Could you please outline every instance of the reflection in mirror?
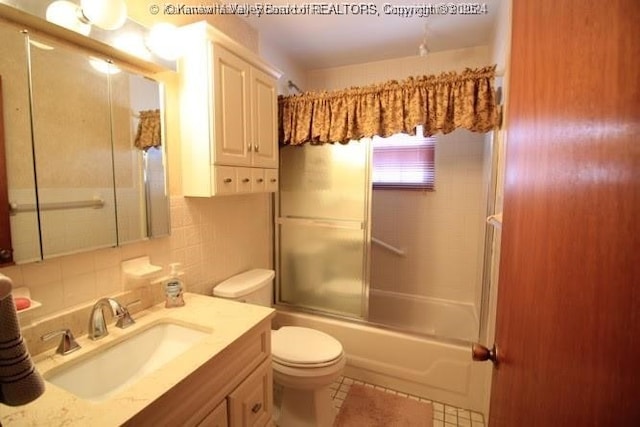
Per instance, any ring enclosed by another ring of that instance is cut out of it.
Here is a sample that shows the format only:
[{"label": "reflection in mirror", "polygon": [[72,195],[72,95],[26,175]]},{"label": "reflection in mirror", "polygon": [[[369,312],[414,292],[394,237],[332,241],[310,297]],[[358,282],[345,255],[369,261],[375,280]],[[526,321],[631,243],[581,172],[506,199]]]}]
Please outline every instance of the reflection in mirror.
[{"label": "reflection in mirror", "polygon": [[[4,132],[6,163],[6,170],[9,202],[15,207],[10,217],[13,257],[15,261],[34,261],[41,259],[37,213],[33,208],[36,204],[34,166],[31,144],[31,134],[27,58],[25,46],[25,38],[18,28],[0,20],[0,72],[3,82],[3,96]],[[23,211],[16,211],[21,207],[32,207]]]},{"label": "reflection in mirror", "polygon": [[76,252],[83,249],[115,246],[117,242],[114,191],[108,74],[94,65],[87,54],[48,41],[31,38],[29,44],[30,50],[33,142],[35,155],[37,191],[43,257]]},{"label": "reflection in mirror", "polygon": [[[19,263],[162,236],[169,235],[169,202],[166,183],[162,85],[141,75],[125,71],[108,62],[94,58],[80,49],[39,35],[34,37],[20,27],[0,20],[0,74],[3,78],[5,104],[4,119],[11,229],[14,260]],[[152,146],[137,147],[139,126],[150,112],[154,117]]]},{"label": "reflection in mirror", "polygon": [[124,71],[110,74],[112,93],[112,109],[114,152],[114,165],[116,189],[118,232],[118,240],[120,244],[148,238],[169,235],[169,208],[164,168],[164,148],[162,143],[161,106],[162,93],[160,85],[152,80],[142,76]]}]

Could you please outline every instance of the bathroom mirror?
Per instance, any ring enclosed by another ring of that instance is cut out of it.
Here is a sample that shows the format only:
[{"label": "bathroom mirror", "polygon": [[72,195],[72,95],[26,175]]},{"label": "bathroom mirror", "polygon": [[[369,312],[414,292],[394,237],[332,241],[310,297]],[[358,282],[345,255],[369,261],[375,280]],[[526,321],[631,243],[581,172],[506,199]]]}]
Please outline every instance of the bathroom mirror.
[{"label": "bathroom mirror", "polygon": [[[26,262],[103,247],[108,247],[169,234],[169,204],[164,169],[165,160],[162,123],[162,85],[144,76],[98,58],[76,47],[23,31],[17,26],[0,20],[0,73],[3,77],[5,89],[5,121],[5,138],[12,242],[15,262]],[[144,122],[145,132],[139,133],[139,124],[151,116],[153,120]]]}]

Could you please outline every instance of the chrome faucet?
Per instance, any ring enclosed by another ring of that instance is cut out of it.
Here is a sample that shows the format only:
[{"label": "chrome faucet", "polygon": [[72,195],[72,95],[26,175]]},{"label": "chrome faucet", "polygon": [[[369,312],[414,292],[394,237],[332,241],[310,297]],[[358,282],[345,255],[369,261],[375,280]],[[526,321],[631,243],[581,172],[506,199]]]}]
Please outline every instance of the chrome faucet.
[{"label": "chrome faucet", "polygon": [[61,340],[56,351],[57,353],[62,355],[66,355],[75,351],[81,348],[79,344],[76,341],[70,329],[66,328],[50,332],[41,336],[41,341],[47,341],[53,338],[58,336],[62,336]]},{"label": "chrome faucet", "polygon": [[125,328],[132,325],[134,321],[131,317],[127,308],[119,303],[118,301],[112,298],[101,298],[93,306],[90,316],[88,331],[88,337],[93,340],[98,340],[108,335],[108,332],[104,316],[103,309],[105,307],[110,307],[112,316],[118,319],[116,326],[121,328]]}]

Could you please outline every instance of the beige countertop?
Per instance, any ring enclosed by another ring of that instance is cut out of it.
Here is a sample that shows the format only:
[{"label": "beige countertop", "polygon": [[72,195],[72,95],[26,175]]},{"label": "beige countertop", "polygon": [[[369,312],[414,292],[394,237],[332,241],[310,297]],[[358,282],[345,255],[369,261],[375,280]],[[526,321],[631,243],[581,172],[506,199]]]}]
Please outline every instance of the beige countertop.
[{"label": "beige countertop", "polygon": [[125,422],[255,326],[273,316],[275,312],[271,308],[235,302],[223,299],[186,293],[184,307],[166,309],[160,304],[135,314],[136,324],[126,329],[109,326],[109,335],[98,341],[91,341],[85,336],[78,339],[81,349],[66,356],[56,355],[53,350],[41,354],[34,358],[38,371],[46,378],[48,372],[63,364],[86,358],[88,353],[110,346],[155,323],[170,322],[196,327],[211,334],[159,369],[147,375],[105,401],[95,402],[84,400],[48,382],[45,393],[35,401],[24,406],[14,407],[0,405],[0,422],[3,427],[18,426],[55,426],[68,425],[115,426]]}]

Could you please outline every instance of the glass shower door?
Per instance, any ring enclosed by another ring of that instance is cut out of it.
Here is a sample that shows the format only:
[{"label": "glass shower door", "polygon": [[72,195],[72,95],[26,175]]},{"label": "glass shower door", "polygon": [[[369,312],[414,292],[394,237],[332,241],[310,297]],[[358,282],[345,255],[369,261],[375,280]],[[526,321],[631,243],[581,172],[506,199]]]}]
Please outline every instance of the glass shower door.
[{"label": "glass shower door", "polygon": [[345,145],[337,144],[289,146],[280,149],[280,186],[277,223],[279,282],[276,302],[304,308],[354,317],[366,317],[368,280],[369,200],[370,193],[369,176],[369,141],[360,141]]}]

